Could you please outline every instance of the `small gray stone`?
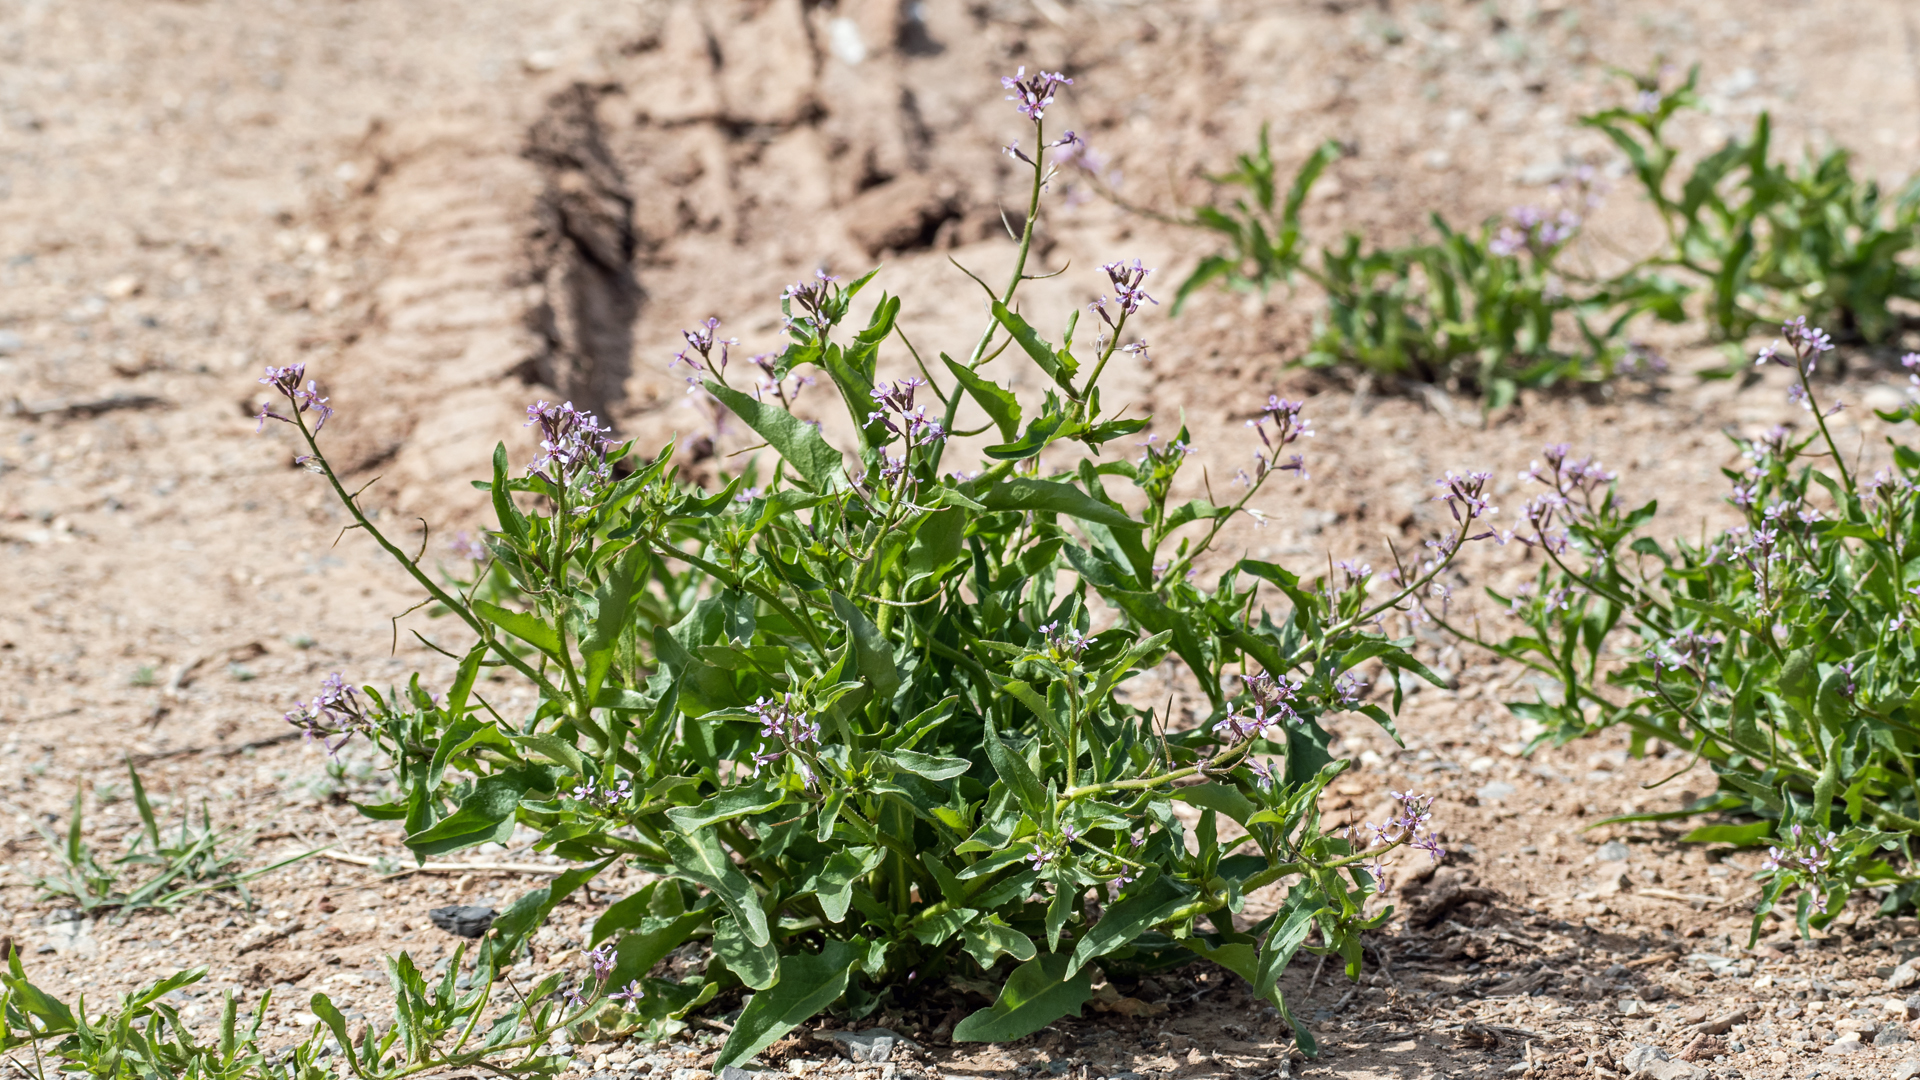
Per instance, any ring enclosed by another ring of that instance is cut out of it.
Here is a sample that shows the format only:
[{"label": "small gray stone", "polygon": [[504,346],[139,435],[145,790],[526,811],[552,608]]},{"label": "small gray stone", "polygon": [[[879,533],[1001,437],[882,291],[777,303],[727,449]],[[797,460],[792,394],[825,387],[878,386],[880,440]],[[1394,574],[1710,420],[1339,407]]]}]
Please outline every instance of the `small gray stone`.
[{"label": "small gray stone", "polygon": [[1629,1075],[1641,1072],[1652,1062],[1669,1060],[1669,1056],[1664,1049],[1648,1044],[1640,1044],[1632,1048],[1621,1061],[1621,1065]]},{"label": "small gray stone", "polygon": [[429,910],[428,915],[431,922],[441,930],[465,938],[476,939],[484,935],[491,926],[497,911],[491,907],[472,905],[454,905]]},{"label": "small gray stone", "polygon": [[1920,982],[1920,957],[1911,958],[1899,965],[1887,979],[1887,984],[1890,989],[1905,989]]},{"label": "small gray stone", "polygon": [[826,1037],[837,1044],[854,1063],[886,1064],[897,1044],[918,1049],[918,1045],[910,1039],[886,1028],[873,1028],[862,1032],[834,1031],[826,1033]]},{"label": "small gray stone", "polygon": [[0,330],[0,355],[6,355],[19,351],[24,345],[24,339],[16,332],[9,330]]},{"label": "small gray stone", "polygon": [[1126,1071],[1113,1074],[1107,1080],[1146,1080],[1142,1075],[1136,1072]]},{"label": "small gray stone", "polygon": [[1476,796],[1482,803],[1500,803],[1515,792],[1516,788],[1512,784],[1502,781],[1491,781],[1477,789]]},{"label": "small gray stone", "polygon": [[1709,1080],[1710,1074],[1704,1069],[1685,1062],[1674,1060],[1662,1049],[1651,1045],[1644,1044],[1634,1047],[1620,1062],[1631,1080]]},{"label": "small gray stone", "polygon": [[1920,1075],[1920,1058],[1909,1058],[1896,1065],[1892,1074],[1894,1080],[1911,1080],[1915,1077]]},{"label": "small gray stone", "polygon": [[736,1066],[729,1065],[722,1069],[719,1080],[759,1080],[774,1075],[770,1072],[752,1071]]},{"label": "small gray stone", "polygon": [[1884,1047],[1912,1041],[1910,1036],[1905,1029],[1893,1024],[1884,1024],[1874,1038],[1874,1046],[1879,1047]]},{"label": "small gray stone", "polygon": [[1597,862],[1621,862],[1626,861],[1630,858],[1631,852],[1627,844],[1619,840],[1612,840],[1600,846],[1595,855]]},{"label": "small gray stone", "polygon": [[1859,1033],[1850,1031],[1841,1034],[1833,1043],[1823,1049],[1824,1054],[1849,1054],[1858,1052],[1866,1048]]}]

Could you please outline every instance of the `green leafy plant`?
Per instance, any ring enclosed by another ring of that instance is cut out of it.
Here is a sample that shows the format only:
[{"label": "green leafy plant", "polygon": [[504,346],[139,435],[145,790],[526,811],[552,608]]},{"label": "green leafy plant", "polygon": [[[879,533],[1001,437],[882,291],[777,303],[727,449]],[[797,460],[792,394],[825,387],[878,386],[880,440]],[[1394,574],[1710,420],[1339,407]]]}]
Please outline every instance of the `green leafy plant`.
[{"label": "green leafy plant", "polygon": [[[1796,370],[1791,398],[1807,407],[1814,424],[1805,436],[1780,427],[1756,438],[1737,438],[1743,466],[1725,470],[1742,523],[1699,545],[1658,540],[1647,529],[1658,507],[1617,502],[1614,475],[1556,445],[1528,473],[1546,489],[1522,506],[1520,527],[1507,536],[1545,554],[1534,587],[1512,597],[1492,594],[1525,622],[1526,631],[1492,643],[1436,612],[1441,626],[1557,682],[1558,696],[1510,706],[1544,726],[1540,739],[1562,742],[1619,725],[1630,730],[1636,754],[1650,743],[1668,743],[1711,765],[1720,791],[1680,811],[1631,815],[1609,821],[1666,820],[1717,810],[1733,818],[1689,833],[1693,841],[1771,846],[1753,931],[1788,891],[1798,889],[1795,914],[1801,933],[1828,924],[1853,890],[1881,889],[1888,913],[1911,906],[1917,886],[1911,844],[1920,830],[1920,714],[1915,619],[1920,616],[1920,452],[1889,440],[1890,464],[1869,478],[1857,476],[1833,438],[1811,377],[1831,339],[1799,318],[1785,327],[1786,343],[1760,355]],[[1919,416],[1911,405],[1888,420]]]},{"label": "green leafy plant", "polygon": [[469,975],[474,988],[460,990],[465,948],[457,949],[440,978],[428,981],[405,952],[386,961],[395,1001],[393,1024],[355,1040],[342,1013],[325,994],[313,994],[309,1005],[320,1021],[306,1038],[279,1053],[267,1053],[260,1037],[273,995],[264,994],[243,1031],[233,991],[226,992],[217,1035],[204,1043],[169,999],[205,978],[205,967],[177,973],[121,998],[117,1008],[90,1015],[83,997],[70,1006],[30,983],[15,949],[0,980],[0,1049],[24,1069],[21,1049],[31,1052],[36,1080],[46,1080],[46,1057],[56,1060],[55,1073],[130,1080],[182,1077],[215,1080],[318,1080],[349,1075],[365,1080],[398,1080],[427,1073],[478,1067],[494,1075],[529,1078],[552,1077],[571,1060],[553,1043],[594,1015],[619,1014],[623,994],[609,993],[602,965],[577,988],[565,988],[566,976],[557,972],[522,990],[496,961],[520,945],[531,912],[544,917],[543,901],[525,905],[504,917],[503,933],[484,942]]},{"label": "green leafy plant", "polygon": [[1506,404],[1522,386],[1609,379],[1624,352],[1620,334],[1637,305],[1609,307],[1613,294],[1575,295],[1557,261],[1582,224],[1572,208],[1553,213],[1532,207],[1517,207],[1507,218],[1488,221],[1475,232],[1458,232],[1437,214],[1429,215],[1435,240],[1397,247],[1368,247],[1360,236],[1349,232],[1340,246],[1321,249],[1317,265],[1308,261],[1298,215],[1312,186],[1342,151],[1338,143],[1326,142],[1304,160],[1282,200],[1265,128],[1254,153],[1240,155],[1235,171],[1211,178],[1221,186],[1242,191],[1228,206],[1198,206],[1190,223],[1227,238],[1228,250],[1205,257],[1178,288],[1175,311],[1196,291],[1213,282],[1262,293],[1302,275],[1324,291],[1328,307],[1300,364],[1321,368],[1352,365],[1375,374],[1444,384],[1483,396],[1491,408]]},{"label": "green leafy plant", "polygon": [[[1324,715],[1353,710],[1391,730],[1400,692],[1369,702],[1355,668],[1381,666],[1435,679],[1377,624],[1448,568],[1485,511],[1484,476],[1445,478],[1441,492],[1459,523],[1424,565],[1377,590],[1363,567],[1308,582],[1261,560],[1224,561],[1210,583],[1196,569],[1229,519],[1302,461],[1282,454],[1311,428],[1298,403],[1268,399],[1237,499],[1173,500],[1190,435],[1148,436],[1134,461],[1107,452],[1151,423],[1102,410],[1100,375],[1146,348],[1124,341],[1148,297],[1144,266],[1110,262],[1092,339],[1045,335],[1016,304],[1051,171],[1043,118],[1060,76],[1007,79],[1034,136],[1028,211],[1004,288],[981,287],[992,315],[977,340],[930,365],[899,328],[900,299],[883,295],[848,325],[874,275],[843,284],[824,273],[782,294],[787,343],[740,386],[715,318],[686,333],[691,381],[764,440],[764,458],[711,492],[678,479],[670,445],[648,460],[571,405],[532,407],[543,452],[522,472],[497,448],[487,490],[496,520],[472,575],[445,584],[383,533],[329,465],[317,437],[333,410],[299,365],[267,372],[280,401],[261,413],[296,428],[305,465],[334,489],[355,522],[476,638],[444,694],[355,687],[336,675],[288,718],[333,746],[362,734],[390,757],[401,797],[363,812],[400,823],[422,859],[538,830],[537,847],[573,861],[569,890],[621,858],[664,879],[612,905],[594,925],[595,965],[654,1031],[723,994],[750,993],[718,1061],[740,1063],[822,1008],[867,1016],[909,981],[954,974],[1003,982],[998,1001],[955,1028],[956,1039],[1008,1040],[1037,1030],[1085,1001],[1094,969],[1136,973],[1205,956],[1238,973],[1285,1011],[1277,980],[1298,949],[1337,954],[1358,975],[1362,934],[1391,915],[1369,907],[1385,852],[1410,843],[1440,857],[1426,797],[1408,793],[1396,819],[1355,837],[1325,831],[1315,797],[1347,764],[1331,756]],[[1166,664],[1206,700],[1211,715],[1184,731],[1130,698],[1129,679]],[[814,371],[846,412],[847,449],[790,407]],[[1024,399],[989,376],[1003,354],[1032,363],[1047,389]],[[513,712],[483,697],[482,671],[526,682],[538,702]],[[955,435],[988,435],[979,472],[941,470]],[[692,943],[709,958],[701,973],[671,980],[650,974],[668,953]],[[1281,886],[1281,910],[1248,926],[1234,920],[1249,892]],[[565,888],[517,904],[509,920],[523,934]],[[885,347],[923,374],[891,383],[879,374]],[[1276,623],[1262,596],[1291,605]],[[1174,803],[1198,811],[1190,830]]]},{"label": "green leafy plant", "polygon": [[[54,852],[57,870],[32,880],[45,899],[68,898],[86,912],[109,908],[129,912],[148,908],[169,909],[198,894],[233,889],[250,908],[249,882],[311,856],[311,851],[243,872],[233,869],[251,845],[251,837],[214,827],[208,809],[202,805],[200,825],[194,827],[191,811],[183,809],[178,830],[162,830],[132,759],[127,762],[131,793],[141,824],[126,853],[103,867],[84,835],[85,785],[77,786],[64,838],[35,823]],[[149,873],[137,885],[123,886],[123,876],[133,867],[149,867]]]},{"label": "green leafy plant", "polygon": [[[107,1078],[191,1077],[212,1080],[318,1080],[333,1074],[322,1066],[313,1040],[271,1058],[261,1046],[260,1036],[272,995],[264,995],[244,1031],[240,1024],[238,1004],[231,990],[225,996],[218,1036],[210,1045],[201,1042],[167,997],[200,981],[207,971],[203,967],[177,973],[121,998],[117,1008],[89,1016],[83,998],[71,1007],[27,981],[16,949],[11,951],[0,979],[0,1054],[30,1050],[38,1080],[47,1075],[42,1047],[60,1062],[57,1072]],[[24,1069],[26,1064],[16,1056],[13,1063]]]},{"label": "green leafy plant", "polygon": [[1920,299],[1920,274],[1911,255],[1920,237],[1920,179],[1910,183],[1893,199],[1884,198],[1877,183],[1853,176],[1850,152],[1836,147],[1796,168],[1768,161],[1773,135],[1769,113],[1760,113],[1749,136],[1732,139],[1679,176],[1680,150],[1670,141],[1668,127],[1676,115],[1699,106],[1696,66],[1680,86],[1662,92],[1658,75],[1635,78],[1635,103],[1583,117],[1581,122],[1602,132],[1626,155],[1633,174],[1664,226],[1665,245],[1613,284],[1622,293],[1677,296],[1703,290],[1702,313],[1714,335],[1730,341],[1797,312],[1848,339],[1883,342],[1903,325],[1891,302]]}]

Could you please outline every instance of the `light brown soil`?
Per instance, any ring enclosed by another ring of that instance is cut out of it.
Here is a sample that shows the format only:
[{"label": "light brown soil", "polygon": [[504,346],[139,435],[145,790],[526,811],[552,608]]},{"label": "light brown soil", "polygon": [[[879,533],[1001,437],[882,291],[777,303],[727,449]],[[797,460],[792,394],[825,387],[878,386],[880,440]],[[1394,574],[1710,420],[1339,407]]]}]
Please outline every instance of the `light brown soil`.
[{"label": "light brown soil", "polygon": [[[6,820],[0,921],[42,986],[99,1001],[167,969],[209,964],[208,987],[275,993],[273,1038],[297,1036],[315,988],[371,1018],[386,1010],[378,956],[406,947],[428,964],[452,951],[424,911],[452,899],[509,901],[534,879],[503,871],[391,877],[330,855],[401,857],[397,834],[346,807],[382,783],[363,751],[327,756],[290,739],[278,716],[329,671],[380,684],[415,670],[444,685],[447,666],[411,634],[456,645],[455,630],[416,612],[404,578],[345,523],[281,432],[253,434],[261,365],[305,361],[339,407],[329,450],[372,488],[384,525],[451,562],[446,539],[479,524],[472,490],[496,438],[526,456],[521,410],[542,395],[591,403],[644,445],[713,438],[719,455],[749,444],[690,405],[667,363],[682,327],[719,313],[747,356],[776,342],[778,289],[824,265],[845,276],[878,261],[922,352],[965,349],[982,316],[951,259],[997,276],[1009,257],[999,215],[1016,179],[998,147],[1023,132],[996,79],[1020,64],[1064,68],[1077,82],[1052,114],[1114,160],[1130,199],[1174,212],[1268,122],[1286,168],[1326,137],[1352,145],[1309,204],[1310,235],[1412,236],[1430,207],[1463,224],[1531,200],[1569,166],[1614,158],[1574,117],[1621,94],[1605,66],[1701,65],[1711,113],[1687,129],[1704,148],[1771,108],[1783,152],[1843,143],[1868,173],[1903,180],[1920,148],[1920,17],[1896,0],[1781,3],[1519,0],[1458,4],[1046,0],[643,3],[98,2],[10,4],[0,16],[0,566],[0,749],[17,767],[0,778]],[[1133,990],[1155,1015],[1088,1014],[1010,1048],[946,1047],[935,1015],[908,1008],[877,1019],[926,1043],[895,1075],[1609,1076],[1640,1043],[1681,1055],[1699,1023],[1754,1009],[1692,1055],[1716,1077],[1890,1076],[1906,1044],[1821,1055],[1836,1030],[1907,1031],[1881,970],[1920,946],[1920,927],[1849,913],[1840,932],[1798,945],[1777,921],[1744,950],[1754,855],[1677,844],[1683,826],[1585,829],[1621,810],[1675,808],[1713,783],[1675,756],[1631,761],[1616,737],[1520,757],[1521,725],[1500,706],[1531,684],[1434,639],[1422,652],[1457,683],[1409,698],[1403,751],[1358,721],[1339,731],[1359,767],[1335,786],[1328,813],[1368,816],[1391,787],[1436,790],[1452,859],[1429,879],[1404,862],[1394,899],[1402,911],[1356,987],[1302,959],[1285,983],[1327,1050],[1314,1062],[1289,1057],[1276,1018],[1222,972],[1194,969]],[[1777,381],[1700,383],[1689,372],[1721,361],[1690,329],[1649,332],[1679,369],[1659,389],[1537,396],[1488,419],[1442,393],[1340,384],[1287,371],[1314,314],[1310,295],[1268,296],[1204,295],[1176,320],[1154,311],[1152,367],[1121,372],[1109,394],[1195,432],[1210,477],[1223,484],[1249,453],[1238,424],[1269,391],[1310,395],[1312,481],[1269,493],[1265,529],[1237,525],[1222,545],[1312,572],[1330,557],[1385,561],[1439,525],[1428,482],[1448,467],[1512,475],[1549,440],[1596,452],[1675,534],[1721,520],[1722,430],[1793,420]],[[173,915],[72,922],[24,882],[50,866],[35,820],[62,831],[75,784],[91,785],[88,838],[108,854],[136,827],[121,762],[131,754],[167,818],[207,803],[216,820],[253,832],[250,864],[329,843],[330,853],[257,882],[254,910],[212,898]],[[1070,195],[1043,232],[1043,268],[1070,272],[1032,287],[1026,308],[1052,321],[1094,296],[1099,261],[1142,257],[1166,298],[1207,240]],[[695,1077],[718,1033],[700,1028],[669,1047],[588,1047],[580,1071]],[[1650,240],[1650,221],[1623,183],[1594,221],[1590,258],[1603,266]],[[595,910],[637,883],[630,875],[563,909],[537,942],[536,967],[568,964]],[[1469,558],[1457,595],[1497,623],[1478,586],[1511,587],[1536,569],[1519,550],[1487,548]],[[1876,355],[1850,364],[1844,397],[1881,406],[1903,386]],[[880,1074],[797,1040],[770,1054],[792,1069]],[[1845,436],[1874,453],[1885,427],[1856,407]]]}]

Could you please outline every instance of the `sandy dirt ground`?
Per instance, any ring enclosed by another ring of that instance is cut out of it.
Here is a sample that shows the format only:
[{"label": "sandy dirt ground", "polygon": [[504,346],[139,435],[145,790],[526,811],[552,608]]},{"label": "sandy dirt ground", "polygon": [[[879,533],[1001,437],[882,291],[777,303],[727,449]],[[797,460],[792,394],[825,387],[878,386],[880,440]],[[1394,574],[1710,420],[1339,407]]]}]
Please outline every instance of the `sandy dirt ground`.
[{"label": "sandy dirt ground", "polygon": [[[405,578],[345,522],[280,433],[254,434],[261,366],[304,361],[334,399],[329,451],[371,489],[385,526],[454,564],[448,540],[480,523],[472,490],[497,438],[525,456],[522,410],[537,397],[570,396],[649,447],[675,436],[722,456],[750,443],[694,404],[667,363],[683,327],[717,314],[749,353],[774,347],[780,287],[820,268],[856,274],[877,263],[923,353],[970,341],[983,317],[950,259],[998,275],[1010,256],[1000,217],[1019,180],[998,147],[1023,133],[996,80],[1020,65],[1064,69],[1076,82],[1053,114],[1086,137],[1131,200],[1172,213],[1211,194],[1207,181],[1267,123],[1286,169],[1328,137],[1350,146],[1307,207],[1310,235],[1414,236],[1432,208],[1459,224],[1551,197],[1551,185],[1584,164],[1619,177],[1616,156],[1576,117],[1624,95],[1608,68],[1700,67],[1707,112],[1683,127],[1696,152],[1772,112],[1783,152],[1845,144],[1867,173],[1902,182],[1920,159],[1920,12],[1897,0],[1352,2],[1025,0],[292,2],[6,2],[0,10],[0,747],[0,926],[42,986],[99,1000],[177,966],[210,965],[184,1015],[210,1021],[221,989],[274,994],[269,1030],[284,1043],[315,1022],[302,1003],[319,988],[368,1021],[387,1009],[380,955],[407,948],[427,966],[452,952],[425,912],[449,901],[504,903],[540,879],[542,859],[516,845],[451,874],[408,873],[396,829],[353,813],[385,780],[357,746],[335,759],[296,740],[279,716],[330,671],[373,684],[449,672],[412,634],[455,647],[459,632],[418,612]],[[1328,813],[1364,817],[1407,784],[1435,791],[1451,858],[1437,872],[1403,864],[1390,897],[1403,915],[1378,937],[1358,985],[1303,957],[1284,983],[1325,1047],[1317,1060],[1293,1053],[1276,1014],[1225,973],[1200,967],[1103,993],[1089,1013],[1006,1048],[948,1045],[958,994],[934,994],[869,1020],[916,1038],[918,1049],[881,1066],[846,1061],[820,1029],[778,1044],[761,1061],[802,1077],[1626,1077],[1657,1046],[1656,1076],[1912,1077],[1920,1002],[1886,976],[1920,946],[1920,924],[1853,911],[1813,942],[1775,921],[1746,949],[1755,853],[1677,843],[1687,824],[1586,828],[1620,811],[1674,809],[1713,785],[1677,756],[1631,759],[1621,737],[1521,755],[1527,733],[1501,703],[1535,692],[1515,671],[1432,640],[1421,651],[1454,685],[1409,697],[1402,749],[1356,718],[1338,732],[1357,767],[1329,793]],[[1692,372],[1724,360],[1692,327],[1648,330],[1675,370],[1657,384],[1524,397],[1492,417],[1440,390],[1359,384],[1291,371],[1316,311],[1310,294],[1213,295],[1152,319],[1153,362],[1121,373],[1109,393],[1197,434],[1210,477],[1228,477],[1251,453],[1240,424],[1271,391],[1306,397],[1317,427],[1308,482],[1268,490],[1265,526],[1236,525],[1222,546],[1310,571],[1337,557],[1384,562],[1439,525],[1429,483],[1447,467],[1515,475],[1545,442],[1570,442],[1618,470],[1627,493],[1662,500],[1658,528],[1684,535],[1721,520],[1728,430],[1793,421],[1780,381],[1702,382]],[[209,896],[174,914],[92,919],[32,888],[83,784],[90,842],[111,854],[137,829],[124,767],[131,757],[167,821],[202,808],[246,840],[248,866],[327,844],[326,854],[254,882],[255,905]],[[1141,257],[1165,292],[1209,249],[1203,236],[1121,211],[1064,181],[1037,250],[1047,271],[1025,302],[1059,317],[1096,295],[1098,262]],[[584,1045],[577,1075],[704,1080],[721,1034],[707,1024],[666,1045]],[[629,872],[562,907],[534,944],[533,969],[576,964],[586,924],[640,880]],[[1652,242],[1646,208],[1620,183],[1595,216],[1581,257],[1602,268]],[[1529,578],[1537,567],[1512,548],[1474,551],[1457,583],[1462,598]],[[1889,353],[1849,357],[1843,397],[1887,408],[1903,391]],[[1873,454],[1889,431],[1863,407],[1845,413],[1843,438]]]}]

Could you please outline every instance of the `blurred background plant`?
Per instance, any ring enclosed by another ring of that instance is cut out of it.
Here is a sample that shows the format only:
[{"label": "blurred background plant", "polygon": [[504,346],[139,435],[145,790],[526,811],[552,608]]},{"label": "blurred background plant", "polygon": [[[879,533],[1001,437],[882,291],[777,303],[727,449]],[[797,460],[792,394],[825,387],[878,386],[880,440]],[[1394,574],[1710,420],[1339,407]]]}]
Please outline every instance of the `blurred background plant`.
[{"label": "blurred background plant", "polygon": [[[64,837],[56,834],[36,820],[35,826],[50,847],[56,866],[54,872],[30,879],[46,899],[70,899],[83,912],[112,909],[125,913],[148,908],[168,909],[202,893],[232,890],[246,907],[253,906],[247,883],[312,856],[310,851],[249,870],[237,869],[252,846],[252,835],[216,827],[204,803],[196,826],[190,809],[183,807],[178,828],[161,828],[136,767],[129,758],[127,765],[131,794],[141,824],[125,852],[104,866],[84,835],[85,785],[76,787]],[[118,801],[116,792],[98,791],[95,798],[103,804]],[[126,880],[137,868],[147,868],[136,883]]]},{"label": "blurred background plant", "polygon": [[[1755,329],[1800,315],[1829,328],[1843,342],[1883,343],[1903,325],[1893,301],[1920,301],[1920,272],[1910,254],[1920,240],[1920,178],[1908,183],[1894,198],[1884,197],[1877,182],[1854,177],[1849,151],[1835,147],[1794,167],[1769,161],[1772,139],[1771,116],[1762,111],[1748,134],[1699,159],[1683,177],[1675,173],[1682,154],[1670,139],[1669,125],[1680,112],[1700,108],[1697,67],[1675,88],[1663,91],[1659,74],[1633,78],[1634,103],[1585,116],[1581,122],[1603,132],[1625,154],[1642,192],[1661,219],[1666,243],[1614,283],[1623,295],[1680,296],[1701,292],[1697,307],[1713,337],[1736,342]],[[1663,272],[1678,272],[1678,280],[1661,279]]]},{"label": "blurred background plant", "polygon": [[1855,178],[1847,150],[1835,148],[1797,167],[1770,162],[1771,121],[1763,112],[1748,136],[1731,140],[1678,176],[1682,153],[1671,141],[1669,124],[1681,111],[1698,108],[1697,71],[1663,93],[1658,75],[1631,78],[1632,103],[1580,118],[1618,146],[1663,227],[1664,243],[1616,275],[1596,278],[1568,268],[1565,260],[1599,194],[1591,168],[1558,186],[1556,208],[1522,206],[1471,231],[1456,231],[1437,213],[1428,215],[1434,239],[1397,246],[1370,246],[1354,232],[1310,261],[1299,214],[1313,186],[1344,149],[1331,141],[1311,152],[1282,192],[1265,127],[1254,150],[1240,155],[1233,170],[1209,178],[1228,198],[1193,208],[1191,218],[1158,214],[1122,199],[1097,170],[1083,169],[1093,187],[1127,208],[1221,236],[1227,246],[1203,258],[1177,289],[1174,311],[1209,284],[1262,293],[1303,276],[1324,293],[1327,307],[1298,365],[1416,380],[1479,396],[1489,409],[1509,403],[1519,388],[1608,380],[1619,374],[1652,375],[1661,366],[1627,337],[1641,315],[1678,323],[1694,308],[1715,340],[1737,341],[1756,328],[1802,312],[1851,341],[1882,343],[1903,326],[1897,301],[1920,301],[1920,274],[1911,255],[1920,234],[1920,179],[1889,200],[1874,181]]}]

